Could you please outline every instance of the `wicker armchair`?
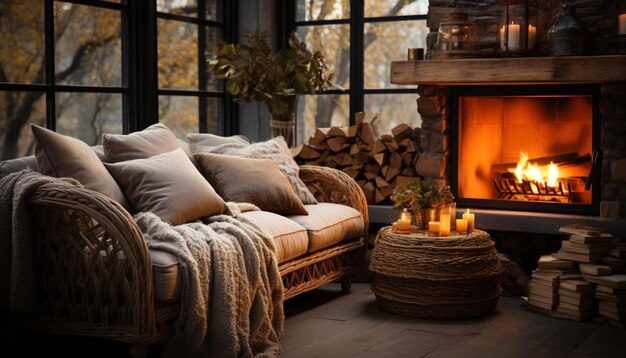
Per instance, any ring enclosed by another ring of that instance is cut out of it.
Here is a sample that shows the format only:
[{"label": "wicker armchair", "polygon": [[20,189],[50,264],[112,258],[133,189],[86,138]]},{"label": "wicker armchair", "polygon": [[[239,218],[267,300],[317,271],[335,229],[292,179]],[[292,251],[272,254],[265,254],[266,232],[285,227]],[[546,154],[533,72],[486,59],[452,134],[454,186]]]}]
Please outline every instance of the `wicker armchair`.
[{"label": "wicker armchair", "polygon": [[[132,355],[144,355],[147,351],[144,346],[167,341],[173,333],[173,323],[178,313],[178,304],[157,304],[154,299],[153,278],[150,254],[139,229],[130,214],[119,205],[99,193],[79,187],[60,190],[50,185],[42,185],[29,199],[31,218],[34,229],[34,250],[37,261],[36,271],[39,293],[38,311],[29,318],[19,317],[20,323],[36,330],[58,333],[91,336],[133,343]],[[283,279],[285,299],[310,290],[332,281],[342,280],[342,290],[349,290],[350,276],[364,266],[364,239],[367,235],[368,221],[367,204],[361,188],[348,176],[339,170],[323,167],[301,166],[300,176],[319,201],[347,204],[362,213],[365,224],[362,237],[283,263],[279,268]]]}]

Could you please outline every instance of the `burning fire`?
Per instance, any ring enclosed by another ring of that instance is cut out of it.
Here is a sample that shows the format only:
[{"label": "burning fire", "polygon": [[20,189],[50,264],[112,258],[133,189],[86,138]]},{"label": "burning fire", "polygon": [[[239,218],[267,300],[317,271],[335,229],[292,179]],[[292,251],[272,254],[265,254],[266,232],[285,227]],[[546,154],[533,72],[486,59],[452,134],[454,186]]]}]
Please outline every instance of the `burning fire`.
[{"label": "burning fire", "polygon": [[521,184],[524,180],[533,182],[544,183],[549,187],[554,187],[558,185],[559,171],[557,165],[551,162],[549,165],[543,166],[534,165],[528,161],[528,154],[524,152],[520,152],[520,158],[515,169],[509,169],[509,171],[515,174],[517,181]]}]

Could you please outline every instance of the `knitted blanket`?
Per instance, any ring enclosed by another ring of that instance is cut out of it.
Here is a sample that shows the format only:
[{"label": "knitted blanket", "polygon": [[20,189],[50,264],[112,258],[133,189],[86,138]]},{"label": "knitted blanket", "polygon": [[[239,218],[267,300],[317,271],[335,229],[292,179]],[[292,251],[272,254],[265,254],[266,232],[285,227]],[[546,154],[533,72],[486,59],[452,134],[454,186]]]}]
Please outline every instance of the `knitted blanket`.
[{"label": "knitted blanket", "polygon": [[202,222],[194,222],[172,227],[151,213],[139,213],[135,218],[149,247],[169,252],[178,258],[183,280],[180,312],[176,325],[176,333],[165,349],[164,356],[180,356],[181,351],[193,356],[228,357],[278,357],[280,349],[279,340],[282,334],[284,321],[282,285],[273,240],[254,223],[240,214],[244,206],[228,203],[234,216],[220,215],[207,218]]},{"label": "knitted blanket", "polygon": [[27,199],[32,192],[42,185],[52,183],[60,187],[80,185],[77,180],[66,178],[61,179],[43,175],[29,169],[18,172],[12,173],[0,179],[0,306],[8,308],[10,312],[18,314],[29,314],[36,306],[36,290],[33,255],[32,250],[32,231],[27,204]]}]

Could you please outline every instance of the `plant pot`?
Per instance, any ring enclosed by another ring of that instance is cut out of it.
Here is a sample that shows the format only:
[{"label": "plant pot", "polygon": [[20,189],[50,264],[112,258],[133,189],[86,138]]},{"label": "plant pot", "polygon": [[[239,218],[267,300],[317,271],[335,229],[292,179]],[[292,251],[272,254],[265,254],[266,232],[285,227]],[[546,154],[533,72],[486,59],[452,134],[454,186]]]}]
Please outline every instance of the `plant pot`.
[{"label": "plant pot", "polygon": [[428,208],[415,211],[414,215],[415,217],[415,223],[417,227],[420,231],[428,231],[428,223],[431,221],[439,221],[440,208]]},{"label": "plant pot", "polygon": [[285,140],[290,148],[294,145],[293,136],[298,99],[298,95],[294,95],[290,96],[285,96],[278,98],[271,102],[266,102],[269,111],[271,116],[270,125],[273,137],[283,136]]},{"label": "plant pot", "polygon": [[293,131],[295,120],[295,113],[290,121],[286,121],[281,119],[277,120],[272,118],[270,121],[270,127],[272,131],[272,137],[283,136],[288,146],[291,148],[293,144]]}]

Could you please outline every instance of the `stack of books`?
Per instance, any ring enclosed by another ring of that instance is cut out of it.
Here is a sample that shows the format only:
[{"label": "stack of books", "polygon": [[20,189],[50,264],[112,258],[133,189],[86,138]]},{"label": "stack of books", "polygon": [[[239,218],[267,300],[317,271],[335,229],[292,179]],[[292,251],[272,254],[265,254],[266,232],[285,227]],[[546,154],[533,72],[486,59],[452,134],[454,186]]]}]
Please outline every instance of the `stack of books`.
[{"label": "stack of books", "polygon": [[559,285],[558,296],[558,303],[556,308],[556,312],[552,312],[552,316],[580,321],[588,320],[597,316],[597,312],[595,302],[595,285],[584,280],[571,280],[567,281],[561,281]]},{"label": "stack of books", "polygon": [[607,317],[611,323],[622,327],[626,327],[626,274],[616,274],[604,276],[596,276],[584,274],[584,279],[597,284],[595,295],[598,301],[598,313],[602,316]]},{"label": "stack of books", "polygon": [[612,246],[607,255],[602,258],[602,263],[610,267],[613,273],[618,274],[626,274],[626,243],[618,242]]},{"label": "stack of books", "polygon": [[579,224],[562,226],[559,231],[570,234],[570,239],[562,242],[562,247],[554,256],[561,259],[575,261],[581,263],[597,263],[601,262],[603,258],[611,249],[616,238],[607,231],[602,229]]},{"label": "stack of books", "polygon": [[558,298],[559,284],[561,280],[570,279],[582,279],[580,272],[575,268],[575,264],[571,261],[558,259],[549,255],[545,255],[540,257],[538,264],[538,268],[532,272],[532,275],[528,285],[528,298],[527,302],[530,307],[543,312],[552,311],[556,309],[558,302]]}]

